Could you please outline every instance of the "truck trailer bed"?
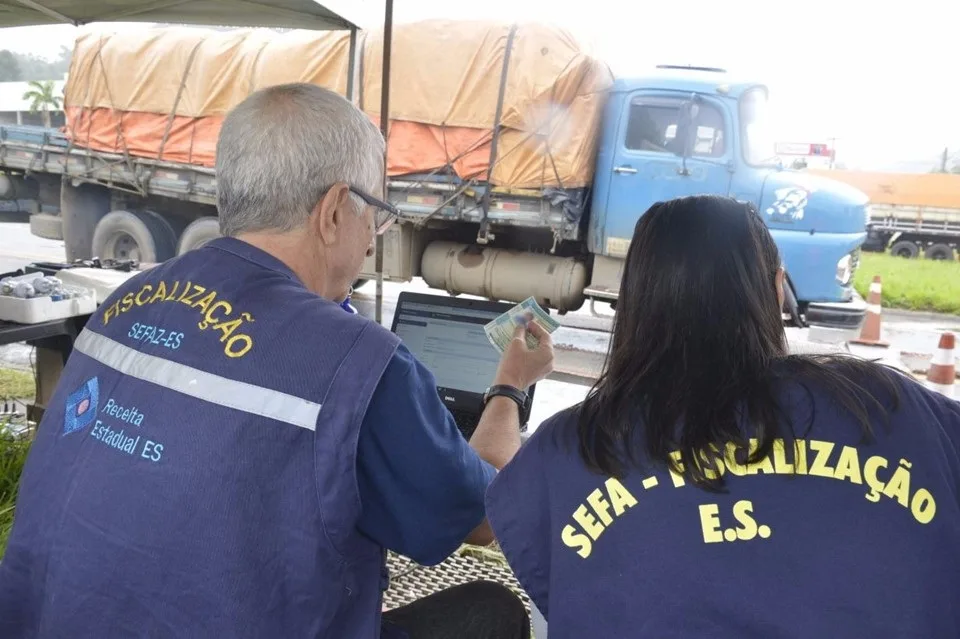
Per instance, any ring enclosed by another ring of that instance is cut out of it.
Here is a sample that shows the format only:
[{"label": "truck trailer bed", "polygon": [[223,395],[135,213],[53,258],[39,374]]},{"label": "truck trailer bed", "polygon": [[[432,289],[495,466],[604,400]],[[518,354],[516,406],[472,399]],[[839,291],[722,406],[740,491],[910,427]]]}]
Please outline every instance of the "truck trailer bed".
[{"label": "truck trailer bed", "polygon": [[71,144],[68,138],[58,130],[33,127],[0,125],[0,170],[24,173],[28,178],[32,172],[66,176],[73,184],[94,183],[144,196],[157,195],[204,204],[216,205],[216,184],[214,171],[203,167],[93,151]]},{"label": "truck trailer bed", "polygon": [[[588,206],[589,188],[564,188],[526,189],[492,188],[484,181],[468,180],[439,172],[396,177],[390,181],[388,199],[397,205],[405,222],[420,225],[454,222],[488,223],[493,226],[516,226],[550,230],[557,241],[579,239],[581,232],[581,222]],[[142,196],[160,196],[207,205],[216,205],[216,179],[214,169],[196,165],[153,160],[133,156],[93,151],[74,144],[60,131],[40,127],[0,125],[0,171],[19,172],[29,177],[33,172],[64,176],[73,184],[92,183]],[[483,214],[488,188],[487,216]]]}]

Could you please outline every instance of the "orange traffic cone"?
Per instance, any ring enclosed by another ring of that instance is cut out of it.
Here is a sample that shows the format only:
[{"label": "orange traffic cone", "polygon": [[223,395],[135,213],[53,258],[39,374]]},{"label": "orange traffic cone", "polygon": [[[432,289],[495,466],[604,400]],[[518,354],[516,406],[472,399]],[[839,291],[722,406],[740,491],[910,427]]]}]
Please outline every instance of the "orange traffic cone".
[{"label": "orange traffic cone", "polygon": [[956,367],[954,351],[955,345],[955,334],[947,332],[941,335],[937,350],[934,354],[927,376],[927,385],[930,389],[938,392],[948,397],[954,397]]},{"label": "orange traffic cone", "polygon": [[876,346],[889,346],[889,344],[881,339],[882,286],[881,278],[878,274],[873,279],[869,289],[867,304],[867,313],[861,331],[860,337],[852,342],[858,344]]}]

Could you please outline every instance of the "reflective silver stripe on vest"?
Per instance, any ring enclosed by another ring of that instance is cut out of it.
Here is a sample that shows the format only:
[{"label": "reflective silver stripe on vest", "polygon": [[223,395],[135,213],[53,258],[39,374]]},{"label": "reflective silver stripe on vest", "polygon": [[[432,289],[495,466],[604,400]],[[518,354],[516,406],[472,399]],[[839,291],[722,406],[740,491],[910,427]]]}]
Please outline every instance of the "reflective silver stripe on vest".
[{"label": "reflective silver stripe on vest", "polygon": [[76,340],[74,349],[123,374],[167,388],[207,402],[298,426],[313,431],[322,405],[286,393],[227,378],[155,356],[139,352],[116,341],[85,328]]}]

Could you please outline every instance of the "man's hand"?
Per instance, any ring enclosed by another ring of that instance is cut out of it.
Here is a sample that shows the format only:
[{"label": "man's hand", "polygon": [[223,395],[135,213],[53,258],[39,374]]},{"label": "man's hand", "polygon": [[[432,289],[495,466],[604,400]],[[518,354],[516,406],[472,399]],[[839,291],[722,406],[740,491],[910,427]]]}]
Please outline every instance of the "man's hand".
[{"label": "man's hand", "polygon": [[[504,352],[494,380],[494,385],[509,385],[525,391],[532,385],[548,376],[553,371],[554,357],[552,341],[549,333],[532,320],[532,316],[527,314],[525,325],[518,326],[510,343]],[[540,342],[534,350],[529,348],[526,342],[527,331]]]}]

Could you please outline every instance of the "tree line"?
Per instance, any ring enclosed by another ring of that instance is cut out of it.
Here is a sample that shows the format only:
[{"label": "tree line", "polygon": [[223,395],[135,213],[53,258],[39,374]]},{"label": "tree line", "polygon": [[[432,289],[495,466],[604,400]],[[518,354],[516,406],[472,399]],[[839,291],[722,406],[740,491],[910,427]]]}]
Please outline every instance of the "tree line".
[{"label": "tree line", "polygon": [[61,46],[58,57],[52,61],[33,54],[22,54],[3,49],[0,53],[0,82],[31,81],[62,80],[68,70],[73,50],[65,46]]}]

